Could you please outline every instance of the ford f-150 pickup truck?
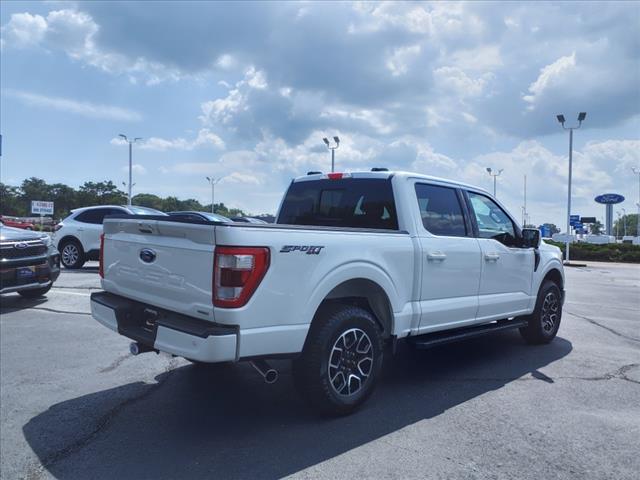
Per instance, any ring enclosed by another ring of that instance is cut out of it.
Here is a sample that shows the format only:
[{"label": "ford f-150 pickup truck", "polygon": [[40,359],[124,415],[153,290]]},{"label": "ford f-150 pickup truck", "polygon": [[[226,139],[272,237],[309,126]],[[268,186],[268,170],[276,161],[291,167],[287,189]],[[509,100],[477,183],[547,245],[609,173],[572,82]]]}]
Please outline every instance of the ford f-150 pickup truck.
[{"label": "ford f-150 pickup truck", "polygon": [[134,341],[129,348],[135,354],[147,351],[164,352],[196,362],[251,362],[267,381],[275,381],[277,374],[266,361],[270,358],[292,357],[294,381],[301,394],[322,413],[345,414],[355,409],[370,396],[379,378],[384,352],[393,351],[399,338],[410,342],[416,349],[517,327],[527,343],[540,344],[553,340],[559,328],[564,297],[564,274],[560,249],[541,242],[537,229],[522,229],[504,207],[486,191],[466,184],[418,174],[376,170],[369,172],[311,174],[293,180],[281,203],[275,224],[222,223],[176,217],[118,215],[106,218],[101,245],[100,275],[104,291],[91,294],[92,317],[107,327]]}]

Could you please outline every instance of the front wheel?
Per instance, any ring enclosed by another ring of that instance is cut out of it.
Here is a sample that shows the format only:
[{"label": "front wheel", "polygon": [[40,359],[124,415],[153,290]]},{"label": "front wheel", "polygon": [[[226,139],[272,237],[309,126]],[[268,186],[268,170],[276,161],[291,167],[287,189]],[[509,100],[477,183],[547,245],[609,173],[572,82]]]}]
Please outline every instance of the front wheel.
[{"label": "front wheel", "polygon": [[520,329],[520,333],[527,342],[531,344],[543,344],[551,342],[557,334],[560,324],[562,313],[562,298],[560,289],[557,284],[551,281],[545,281],[539,291],[534,312],[528,318],[528,325]]},{"label": "front wheel", "polygon": [[303,397],[320,413],[334,415],[342,415],[350,413],[360,406],[372,393],[378,381],[383,359],[383,342],[380,329],[371,313],[359,307],[343,305],[331,305],[322,308],[311,327],[301,356],[294,361],[293,368],[294,382]]},{"label": "front wheel", "polygon": [[84,252],[80,243],[74,240],[68,240],[63,243],[60,248],[61,258],[61,262],[63,266],[69,269],[79,269],[85,264]]}]

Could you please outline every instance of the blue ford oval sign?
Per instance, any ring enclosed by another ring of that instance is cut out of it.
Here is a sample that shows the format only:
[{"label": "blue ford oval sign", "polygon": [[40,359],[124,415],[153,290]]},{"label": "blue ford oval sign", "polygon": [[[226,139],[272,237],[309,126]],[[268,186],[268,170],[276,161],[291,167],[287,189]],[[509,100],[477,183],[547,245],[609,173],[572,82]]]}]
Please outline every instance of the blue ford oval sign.
[{"label": "blue ford oval sign", "polygon": [[595,202],[603,204],[617,204],[623,202],[625,199],[625,197],[621,195],[612,193],[604,194],[595,197]]},{"label": "blue ford oval sign", "polygon": [[148,263],[152,263],[156,258],[156,252],[151,249],[145,248],[140,251],[140,258],[143,262]]}]

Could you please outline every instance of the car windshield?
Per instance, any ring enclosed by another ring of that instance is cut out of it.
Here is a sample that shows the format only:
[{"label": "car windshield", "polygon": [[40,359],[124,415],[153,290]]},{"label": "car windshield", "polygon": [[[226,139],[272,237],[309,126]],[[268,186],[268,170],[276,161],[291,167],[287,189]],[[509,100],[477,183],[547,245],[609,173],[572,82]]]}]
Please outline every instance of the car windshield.
[{"label": "car windshield", "polygon": [[218,222],[231,222],[231,220],[225,216],[211,213],[201,212],[197,212],[201,215],[207,218],[208,220]]},{"label": "car windshield", "polygon": [[130,210],[134,215],[167,215],[167,214],[161,211],[152,208],[139,206],[127,206],[126,208]]}]

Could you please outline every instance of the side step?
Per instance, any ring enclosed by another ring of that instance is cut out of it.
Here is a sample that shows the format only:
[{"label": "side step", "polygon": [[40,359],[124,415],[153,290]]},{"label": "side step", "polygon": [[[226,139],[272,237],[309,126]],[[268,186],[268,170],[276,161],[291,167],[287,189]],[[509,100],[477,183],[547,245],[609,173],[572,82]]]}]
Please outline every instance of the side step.
[{"label": "side step", "polygon": [[528,326],[526,320],[504,320],[493,323],[449,330],[442,331],[406,338],[410,342],[418,349],[427,349],[436,346],[480,336],[500,331]]}]

